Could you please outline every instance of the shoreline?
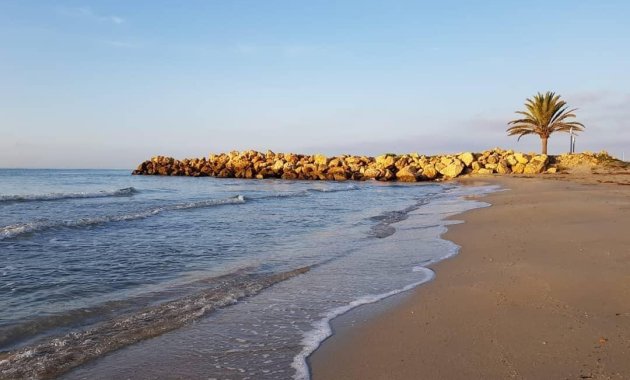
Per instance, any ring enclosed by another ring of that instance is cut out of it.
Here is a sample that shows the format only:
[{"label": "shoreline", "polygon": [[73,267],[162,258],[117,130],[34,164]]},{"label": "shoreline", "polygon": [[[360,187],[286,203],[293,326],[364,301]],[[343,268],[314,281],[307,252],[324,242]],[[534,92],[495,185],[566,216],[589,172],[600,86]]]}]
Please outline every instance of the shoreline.
[{"label": "shoreline", "polygon": [[[86,363],[68,372],[64,378],[102,377],[126,377],[138,372],[143,364],[149,363],[153,374],[168,371],[184,372],[193,379],[207,373],[218,374],[250,369],[259,378],[271,378],[290,369],[286,353],[294,351],[293,342],[320,338],[319,324],[328,324],[328,315],[342,312],[359,304],[373,302],[415,281],[428,279],[428,274],[409,270],[418,264],[417,238],[420,233],[431,241],[423,252],[424,262],[442,259],[445,253],[455,253],[457,246],[438,237],[447,230],[443,221],[447,215],[455,215],[474,206],[474,202],[459,201],[461,197],[479,191],[457,186],[447,186],[444,193],[441,185],[396,186],[386,191],[379,185],[366,184],[366,194],[374,194],[371,199],[388,199],[395,193],[397,201],[390,204],[381,202],[372,210],[362,201],[363,197],[344,192],[357,189],[342,185],[320,188],[305,184],[312,199],[324,202],[328,199],[357,200],[358,218],[349,220],[346,225],[354,226],[360,223],[356,230],[343,229],[339,235],[321,234],[322,241],[330,242],[330,236],[344,236],[351,245],[339,245],[331,265],[314,268],[318,275],[297,276],[296,280],[280,283],[250,301],[244,300],[183,328],[162,335],[159,330],[152,339],[121,347],[120,335],[111,333],[111,326],[106,324],[103,334],[81,335],[71,342],[63,338],[63,356],[79,343],[83,349],[81,353],[72,353],[72,360],[64,362],[63,366],[73,366],[85,358]],[[35,371],[45,367],[52,368],[47,377],[65,369],[53,357],[57,355],[54,348],[44,346],[42,351],[22,347],[37,355],[16,356],[0,358],[0,377],[15,377],[13,370]],[[207,353],[205,344],[195,344],[201,335],[207,337],[201,341],[216,341],[216,347],[234,347],[224,355],[213,356]],[[112,346],[112,352],[92,361],[91,351],[104,352],[101,348],[94,350],[89,349],[98,345],[100,337],[105,337],[107,346]],[[328,294],[330,287],[340,290],[329,297],[314,297],[305,299],[303,289],[314,291],[319,287]],[[396,222],[396,239],[377,239],[377,231],[389,231],[388,225]],[[294,200],[300,205],[304,191],[290,191],[291,197],[273,195],[270,199]],[[242,340],[227,339],[223,342],[217,334],[223,335],[227,331],[234,331]],[[332,285],[334,273],[347,274],[339,277],[348,290]],[[263,353],[254,358],[246,347],[265,347]],[[375,260],[390,263],[387,273],[373,265]],[[292,328],[284,335],[279,335],[276,331],[280,322]],[[253,324],[257,325],[255,331],[243,332],[238,326]],[[121,326],[126,332],[138,325],[134,319],[128,319],[131,323]],[[187,357],[186,364],[172,359],[175,352],[177,357]],[[274,305],[261,314],[260,305]],[[280,348],[278,356],[270,355],[276,347]],[[277,306],[280,299],[286,300],[286,306]],[[305,364],[302,372],[308,377],[308,369]],[[152,332],[154,323],[146,320]],[[331,312],[319,315],[317,310]],[[302,356],[293,358],[293,369],[296,361]],[[373,295],[364,298],[365,291]],[[221,320],[234,324],[216,323]],[[361,254],[342,254],[356,251]],[[226,365],[228,359],[235,364]],[[322,286],[322,279],[329,285]],[[131,334],[136,338],[138,330]],[[256,321],[270,321],[261,324]],[[294,326],[301,326],[292,332]]]},{"label": "shoreline", "polygon": [[[462,224],[451,225],[442,237],[461,246],[459,253],[453,260],[445,260],[430,266],[437,274],[433,281],[370,309],[356,309],[332,321],[334,335],[325,341],[309,359],[313,379],[345,379],[468,378],[622,378],[630,375],[630,366],[625,359],[630,353],[630,267],[630,239],[625,232],[630,228],[630,191],[627,187],[599,184],[604,178],[583,175],[564,181],[535,178],[486,178],[482,180],[511,190],[491,194],[481,199],[493,206],[468,211],[451,218],[466,221]],[[472,178],[461,183],[480,181]]]}]

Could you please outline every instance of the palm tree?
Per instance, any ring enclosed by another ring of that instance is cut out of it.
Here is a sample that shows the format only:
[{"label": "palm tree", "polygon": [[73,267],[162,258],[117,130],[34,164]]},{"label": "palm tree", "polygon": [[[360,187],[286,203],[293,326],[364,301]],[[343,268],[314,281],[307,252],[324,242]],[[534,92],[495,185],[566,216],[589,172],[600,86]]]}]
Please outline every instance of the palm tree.
[{"label": "palm tree", "polygon": [[576,132],[583,131],[584,125],[575,121],[569,121],[568,119],[575,118],[574,109],[567,110],[566,102],[560,99],[560,95],[557,95],[553,92],[548,92],[544,95],[540,92],[531,99],[528,98],[525,103],[526,111],[516,111],[516,113],[524,116],[524,118],[510,121],[507,125],[512,125],[507,130],[509,136],[518,135],[518,140],[525,135],[536,134],[541,138],[542,146],[542,154],[547,154],[547,145],[549,136],[555,132],[569,132],[572,130]]}]

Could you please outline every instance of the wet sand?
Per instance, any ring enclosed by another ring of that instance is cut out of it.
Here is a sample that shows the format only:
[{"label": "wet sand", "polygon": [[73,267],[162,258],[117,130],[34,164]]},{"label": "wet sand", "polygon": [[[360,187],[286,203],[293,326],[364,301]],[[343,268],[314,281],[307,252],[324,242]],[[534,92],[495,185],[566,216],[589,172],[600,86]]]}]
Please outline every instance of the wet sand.
[{"label": "wet sand", "polygon": [[489,183],[497,183],[511,190],[493,194],[484,199],[494,206],[468,212],[455,218],[466,222],[450,227],[444,237],[463,246],[458,256],[434,265],[436,279],[395,300],[384,311],[382,304],[374,314],[358,309],[334,321],[335,335],[326,341],[310,359],[313,379],[623,379],[630,378],[630,186],[625,186],[630,176],[596,176],[589,174],[568,179],[558,175],[552,180],[536,178],[488,178]]}]

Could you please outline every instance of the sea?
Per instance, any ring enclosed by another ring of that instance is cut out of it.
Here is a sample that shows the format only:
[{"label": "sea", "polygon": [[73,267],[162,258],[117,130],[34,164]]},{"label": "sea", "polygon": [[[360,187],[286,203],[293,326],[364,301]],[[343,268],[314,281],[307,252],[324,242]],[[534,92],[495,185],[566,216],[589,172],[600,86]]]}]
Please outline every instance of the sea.
[{"label": "sea", "polygon": [[454,215],[488,205],[475,198],[497,190],[493,185],[463,186],[456,183],[334,182],[143,176],[131,176],[129,170],[34,170],[0,169],[0,378],[133,379],[187,378],[192,379],[309,379],[308,357],[331,333],[330,320],[353,309],[411,289],[435,278],[429,266],[456,254],[459,246],[441,238]]}]

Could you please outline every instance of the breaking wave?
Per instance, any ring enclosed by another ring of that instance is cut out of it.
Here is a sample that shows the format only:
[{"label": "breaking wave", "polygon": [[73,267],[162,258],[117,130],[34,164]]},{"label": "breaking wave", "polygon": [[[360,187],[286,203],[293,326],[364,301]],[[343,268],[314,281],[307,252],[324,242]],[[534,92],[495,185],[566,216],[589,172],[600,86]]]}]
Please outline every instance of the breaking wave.
[{"label": "breaking wave", "polygon": [[354,185],[348,185],[347,187],[339,188],[316,188],[310,189],[307,191],[316,192],[331,193],[338,192],[353,191],[361,189],[358,186]]},{"label": "breaking wave", "polygon": [[370,220],[379,222],[371,228],[370,236],[378,238],[385,238],[393,235],[396,231],[395,227],[391,225],[404,220],[408,218],[410,212],[414,211],[428,203],[429,194],[426,199],[418,201],[416,204],[399,211],[391,211],[369,218]]},{"label": "breaking wave", "polygon": [[25,234],[35,232],[56,228],[66,227],[71,228],[83,227],[104,224],[112,222],[118,222],[142,219],[157,215],[166,211],[184,210],[191,209],[224,205],[245,203],[245,199],[241,194],[237,196],[225,199],[215,200],[209,200],[176,204],[167,206],[157,207],[128,214],[116,215],[110,215],[77,219],[78,220],[65,220],[59,221],[43,220],[16,224],[0,227],[0,240],[12,238]]},{"label": "breaking wave", "polygon": [[[303,197],[307,197],[314,193],[330,193],[350,191],[359,190],[360,188],[354,185],[350,185],[342,188],[310,188],[298,191],[288,192],[279,192],[266,195],[258,197],[254,197],[250,198],[260,200],[265,199],[284,198]],[[246,199],[250,199],[249,195]]]},{"label": "breaking wave", "polygon": [[67,199],[95,198],[131,196],[139,192],[133,187],[129,187],[110,191],[85,192],[65,193],[30,194],[22,195],[0,195],[0,203],[5,202],[23,202],[46,201],[51,201]]}]

